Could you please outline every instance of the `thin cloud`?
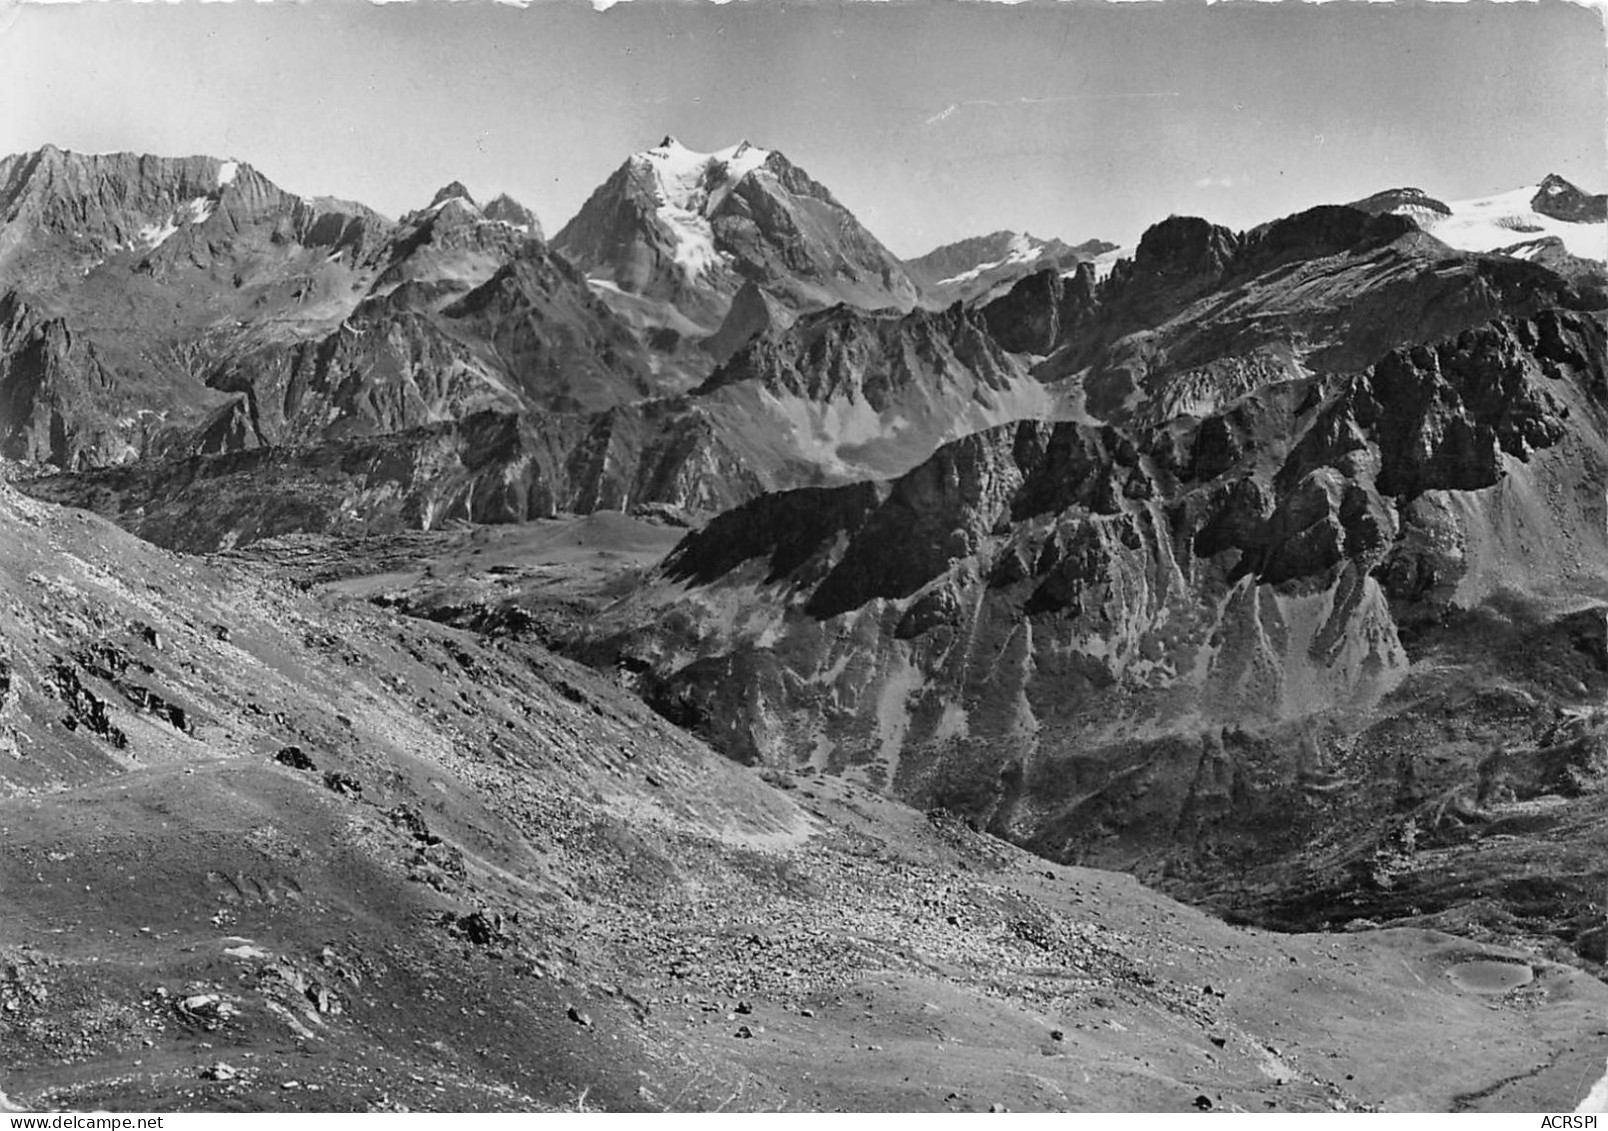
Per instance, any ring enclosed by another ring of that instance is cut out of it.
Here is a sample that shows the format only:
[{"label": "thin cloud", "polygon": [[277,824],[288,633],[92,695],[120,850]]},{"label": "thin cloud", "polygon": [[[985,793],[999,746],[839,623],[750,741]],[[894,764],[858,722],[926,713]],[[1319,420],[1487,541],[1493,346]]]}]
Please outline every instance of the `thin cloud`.
[{"label": "thin cloud", "polygon": [[1218,177],[1207,176],[1194,181],[1194,187],[1201,189],[1226,189],[1234,187],[1237,182],[1231,177],[1226,176]]},{"label": "thin cloud", "polygon": [[963,108],[974,107],[997,108],[1008,108],[1093,101],[1102,101],[1132,99],[1160,99],[1175,98],[1180,95],[1175,91],[1156,91],[1152,92],[1128,92],[1035,97],[1024,96],[1012,99],[972,99],[952,103],[924,120],[926,125],[933,126],[953,117]]}]

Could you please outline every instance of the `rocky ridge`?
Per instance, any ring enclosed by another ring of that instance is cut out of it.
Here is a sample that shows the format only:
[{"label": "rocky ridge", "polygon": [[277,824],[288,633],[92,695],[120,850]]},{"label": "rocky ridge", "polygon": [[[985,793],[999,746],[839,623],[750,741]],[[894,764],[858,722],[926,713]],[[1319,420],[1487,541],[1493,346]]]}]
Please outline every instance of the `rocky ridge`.
[{"label": "rocky ridge", "polygon": [[394,224],[358,206],[303,199],[284,192],[246,165],[203,158],[86,157],[48,149],[6,162],[4,220],[0,235],[10,314],[5,360],[7,413],[0,430],[8,456],[76,469],[151,458],[392,433],[495,409],[509,412],[594,409],[641,399],[665,388],[642,343],[596,299],[573,267],[548,251],[530,212],[505,196],[481,208],[460,184],[443,188],[431,205]]},{"label": "rocky ridge", "polygon": [[[1602,986],[1540,955],[1412,930],[1343,937],[1283,937],[1229,927],[1113,875],[1046,863],[977,833],[950,813],[919,814],[827,776],[755,775],[666,724],[601,678],[529,644],[438,627],[323,590],[288,584],[245,562],[175,557],[83,515],[24,498],[0,483],[0,822],[11,848],[0,860],[11,912],[0,925],[0,1040],[8,1107],[30,1110],[729,1110],[1370,1109],[1380,1107],[1533,1107],[1601,1057],[1569,1035],[1604,1006]],[[1507,963],[1533,983],[1527,1000],[1495,1001],[1444,976],[1476,960]],[[1366,1003],[1368,1033],[1335,1030],[1334,1003]],[[1417,1050],[1411,1073],[1379,1037],[1389,1025]]]},{"label": "rocky ridge", "polygon": [[[1608,593],[1597,563],[1605,533],[1604,332],[1598,319],[1561,311],[1472,329],[1435,345],[1400,348],[1351,378],[1274,382],[1208,414],[1137,426],[1026,423],[987,431],[946,446],[928,462],[892,483],[766,495],[690,534],[665,561],[664,576],[581,631],[574,652],[629,677],[651,704],[745,762],[845,772],[919,806],[944,805],[1052,858],[1098,861],[1153,875],[1221,876],[1223,869],[1286,868],[1316,830],[1388,823],[1418,803],[1392,793],[1364,817],[1355,798],[1314,787],[1355,774],[1390,781],[1397,771],[1339,767],[1417,681],[1428,637],[1524,593],[1523,632],[1536,632]],[[1548,692],[1565,708],[1605,678],[1588,663]],[[1212,893],[1250,913],[1263,897]]]},{"label": "rocky ridge", "polygon": [[1088,240],[1073,247],[1058,239],[1043,240],[1026,233],[1000,231],[947,244],[905,263],[908,270],[921,287],[925,304],[940,309],[956,301],[971,302],[994,297],[1012,282],[1026,274],[1048,269],[1069,273],[1081,263],[1117,249],[1117,245],[1101,240]]},{"label": "rocky ridge", "polygon": [[813,309],[842,302],[869,309],[914,307],[919,293],[902,266],[828,191],[780,153],[742,144],[711,154],[696,153],[668,136],[660,145],[628,158],[554,238],[554,246],[604,285],[603,296],[652,325],[712,334],[720,325],[743,282],[752,282],[793,310]]}]

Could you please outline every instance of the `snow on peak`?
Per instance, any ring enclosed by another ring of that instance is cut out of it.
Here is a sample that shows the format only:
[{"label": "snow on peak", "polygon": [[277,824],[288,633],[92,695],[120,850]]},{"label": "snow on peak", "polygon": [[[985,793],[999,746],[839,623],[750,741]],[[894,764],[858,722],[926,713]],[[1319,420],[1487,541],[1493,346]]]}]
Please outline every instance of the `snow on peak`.
[{"label": "snow on peak", "polygon": [[179,225],[171,219],[164,223],[148,225],[141,227],[138,232],[138,245],[130,245],[137,247],[141,246],[148,250],[156,248],[179,230]]},{"label": "snow on peak", "polygon": [[192,199],[180,206],[161,224],[152,224],[141,227],[138,232],[138,243],[135,247],[143,246],[146,250],[155,249],[183,227],[201,224],[211,217],[216,207],[216,200],[209,195]]},{"label": "snow on peak", "polygon": [[968,282],[979,277],[984,273],[1009,266],[1034,262],[1043,255],[1043,245],[1026,233],[1013,233],[1006,247],[1006,253],[1002,258],[979,265],[955,275],[938,281],[940,286]]},{"label": "snow on peak", "polygon": [[200,197],[187,202],[179,211],[178,216],[190,224],[199,224],[210,218],[215,209],[216,203],[211,197]]},{"label": "snow on peak", "polygon": [[721,258],[715,248],[710,218],[740,180],[764,167],[772,152],[744,142],[708,154],[684,147],[675,137],[667,135],[660,144],[638,155],[637,161],[651,171],[656,200],[656,213],[676,242],[675,258],[691,280],[713,267]]},{"label": "snow on peak", "polygon": [[1571,255],[1600,261],[1608,260],[1608,224],[1569,222],[1535,212],[1532,202],[1542,190],[1542,184],[1531,184],[1515,190],[1487,197],[1448,203],[1450,216],[1420,219],[1420,225],[1443,242],[1457,249],[1478,252],[1500,251],[1547,236],[1557,237]]},{"label": "snow on peak", "polygon": [[217,175],[217,180],[219,188],[225,187],[233,182],[238,172],[239,163],[233,160],[226,160],[220,165]]},{"label": "snow on peak", "polygon": [[706,213],[712,210],[725,195],[722,191],[764,166],[772,152],[746,142],[708,153],[688,149],[672,136],[666,136],[660,144],[637,156],[653,172],[660,195],[668,202],[682,208]]},{"label": "snow on peak", "polygon": [[425,211],[434,213],[455,200],[478,213],[479,208],[467,188],[460,181],[452,181],[437,191],[432,198],[431,202]]},{"label": "snow on peak", "polygon": [[725,167],[727,177],[733,181],[738,180],[763,166],[771,155],[771,151],[755,146],[745,140],[733,147],[719,151],[712,156]]}]

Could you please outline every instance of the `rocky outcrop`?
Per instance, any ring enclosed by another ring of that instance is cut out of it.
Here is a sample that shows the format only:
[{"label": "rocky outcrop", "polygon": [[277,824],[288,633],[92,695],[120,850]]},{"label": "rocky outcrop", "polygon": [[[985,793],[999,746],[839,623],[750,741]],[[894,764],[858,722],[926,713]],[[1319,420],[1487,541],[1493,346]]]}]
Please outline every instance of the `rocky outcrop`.
[{"label": "rocky outcrop", "polygon": [[1005,351],[1046,356],[1062,343],[1079,336],[1096,308],[1096,284],[1093,269],[1084,264],[1068,275],[1056,270],[1040,271],[1019,281],[1005,294],[982,308],[983,319],[991,335]]},{"label": "rocky outcrop", "polygon": [[49,148],[0,163],[0,272],[11,286],[7,340],[0,348],[0,366],[10,372],[3,420],[7,453],[71,469],[166,453],[194,441],[204,447],[247,440],[252,430],[227,423],[229,399],[208,389],[207,378],[263,338],[279,342],[323,330],[355,301],[353,280],[389,235],[390,223],[362,206],[286,194],[246,164],[209,158],[169,159],[122,154],[86,156]]},{"label": "rocky outcrop", "polygon": [[726,510],[774,485],[724,430],[696,407],[672,401],[652,402],[594,413],[530,415],[484,411],[430,426],[305,445],[249,446],[223,454],[136,463],[28,480],[20,486],[40,498],[97,510],[158,545],[194,553],[225,549],[284,534],[432,529],[453,521],[487,524],[517,523],[561,514],[648,508],[682,515]]},{"label": "rocky outcrop", "polygon": [[918,258],[905,261],[906,269],[921,288],[926,304],[940,309],[957,301],[972,302],[997,294],[1027,274],[1050,270],[1069,275],[1081,263],[1116,249],[1117,245],[1093,238],[1073,247],[1058,239],[1043,240],[1024,233],[1000,231],[944,245]]},{"label": "rocky outcrop", "polygon": [[105,402],[115,379],[108,373],[91,346],[75,339],[62,320],[43,317],[13,290],[0,297],[0,454],[10,459],[47,463],[70,469],[120,455],[126,441],[115,434],[106,436],[101,425],[110,414]]},{"label": "rocky outcrop", "polygon": [[907,394],[934,396],[960,390],[969,393],[1009,387],[1023,372],[988,335],[982,319],[958,306],[941,313],[919,311],[903,316],[869,316],[844,306],[803,318],[785,332],[752,343],[715,372],[699,391],[706,393],[742,382],[755,382],[776,395],[793,395],[822,405],[838,398],[862,401],[882,413]]},{"label": "rocky outcrop", "polygon": [[665,391],[641,341],[596,298],[579,272],[544,247],[534,215],[506,196],[481,208],[459,183],[444,187],[429,205],[394,224],[359,206],[286,194],[246,164],[209,158],[88,157],[48,149],[0,164],[0,272],[38,290],[9,293],[0,356],[0,452],[73,470],[147,457],[232,452],[265,445],[295,445],[405,431],[486,411],[593,411]]},{"label": "rocky outcrop", "polygon": [[556,411],[587,410],[635,401],[664,390],[656,384],[646,348],[589,290],[579,272],[561,257],[551,254],[541,243],[528,242],[486,282],[442,311],[457,335],[470,336],[488,344],[501,372],[529,406]]},{"label": "rocky outcrop", "polygon": [[500,194],[484,205],[482,212],[487,220],[504,223],[526,234],[540,239],[545,238],[543,230],[538,218],[533,211],[507,194]]},{"label": "rocky outcrop", "polygon": [[[1221,850],[1259,836],[1266,851],[1309,835],[1322,759],[1288,737],[1314,725],[1343,728],[1370,717],[1410,673],[1407,638],[1490,596],[1602,583],[1608,540],[1600,496],[1572,484],[1608,481],[1608,345],[1597,319],[1555,310],[1481,326],[1435,344],[1397,349],[1351,377],[1274,382],[1209,415],[1125,427],[1031,422],[995,428],[949,445],[894,482],[761,496],[687,536],[664,563],[664,583],[611,610],[575,647],[594,662],[631,671],[649,701],[744,761],[849,771],[918,805],[944,805],[1051,855],[1135,863]],[[1571,549],[1520,548],[1554,522]],[[1181,255],[1197,265],[1219,242],[1200,232]],[[737,601],[750,610],[735,624],[727,612]]]},{"label": "rocky outcrop", "polygon": [[1392,213],[1411,217],[1418,221],[1451,215],[1451,209],[1447,204],[1414,187],[1407,187],[1382,191],[1349,203],[1347,207],[1371,214]]},{"label": "rocky outcrop", "polygon": [[1565,179],[1555,174],[1549,174],[1541,183],[1531,202],[1531,208],[1542,215],[1572,223],[1608,223],[1608,194],[1587,194]]},{"label": "rocky outcrop", "polygon": [[718,363],[725,363],[739,350],[759,337],[784,333],[795,321],[794,315],[780,302],[751,281],[746,281],[738,290],[718,330],[699,344]]},{"label": "rocky outcrop", "polygon": [[504,195],[482,209],[460,182],[453,182],[437,191],[428,207],[404,216],[384,245],[376,250],[370,261],[376,275],[369,293],[380,296],[409,284],[408,301],[433,308],[460,296],[486,281],[530,242],[541,243],[541,228],[533,213]]},{"label": "rocky outcrop", "polygon": [[1446,251],[1405,215],[1326,205],[1238,234],[1193,218],[1174,217],[1146,231],[1132,260],[1119,261],[1100,286],[1069,296],[1068,288],[1029,282],[985,307],[985,316],[1016,344],[1048,356],[1035,365],[1035,375],[1051,383],[1075,376],[1081,384],[1084,408],[1099,419],[1160,421],[1182,413],[1203,415],[1260,386],[1314,372],[1340,376],[1361,370],[1392,348],[1450,336],[1508,314],[1528,315],[1550,307],[1593,309],[1601,297],[1540,265],[1500,256],[1468,256]]},{"label": "rocky outcrop", "polygon": [[705,336],[718,330],[743,282],[752,282],[796,312],[845,302],[867,309],[913,307],[919,294],[901,264],[826,189],[779,153],[744,144],[712,154],[695,153],[668,137],[659,146],[629,158],[589,199],[578,214],[555,235],[553,245],[590,275],[611,285],[604,296],[640,313],[643,302],[662,304],[666,312],[651,317],[652,325],[700,329]]},{"label": "rocky outcrop", "polygon": [[65,284],[111,256],[132,251],[145,273],[159,277],[181,265],[205,269],[222,264],[238,252],[294,244],[357,260],[370,253],[388,234],[389,222],[363,206],[329,199],[305,199],[282,191],[248,165],[209,157],[167,158],[130,154],[82,155],[50,147],[0,160],[0,269],[9,279],[35,289]]},{"label": "rocky outcrop", "polygon": [[1010,420],[1053,417],[1060,411],[1058,397],[1029,374],[1025,362],[1000,348],[981,313],[957,304],[945,311],[870,314],[844,306],[804,316],[786,330],[759,336],[723,363],[695,393],[699,398],[747,417],[749,432],[776,436],[775,455],[817,467],[815,480],[896,475],[916,466],[943,442]]}]

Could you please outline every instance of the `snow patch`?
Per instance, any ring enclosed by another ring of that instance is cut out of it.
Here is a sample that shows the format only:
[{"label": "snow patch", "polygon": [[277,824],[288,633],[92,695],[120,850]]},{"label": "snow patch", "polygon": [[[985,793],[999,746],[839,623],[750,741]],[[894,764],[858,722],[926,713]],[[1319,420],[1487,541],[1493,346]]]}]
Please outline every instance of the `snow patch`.
[{"label": "snow patch", "polygon": [[240,168],[238,162],[229,160],[222,163],[218,171],[217,178],[219,188],[232,184]]},{"label": "snow patch", "polygon": [[977,266],[953,276],[938,281],[940,286],[967,282],[987,272],[1018,264],[1024,264],[1037,261],[1043,255],[1043,247],[1039,245],[1028,235],[1021,233],[1013,234],[1005,256],[997,260]]},{"label": "snow patch", "polygon": [[674,243],[674,259],[690,279],[696,279],[720,262],[709,218],[742,179],[762,168],[772,153],[744,142],[709,154],[691,150],[672,137],[636,157],[653,174],[656,193],[656,212]]},{"label": "snow patch", "polygon": [[179,224],[170,219],[167,223],[159,225],[147,225],[138,230],[139,243],[147,249],[154,249],[179,230]]},{"label": "snow patch", "polygon": [[[1102,281],[1110,275],[1117,261],[1124,258],[1131,259],[1135,253],[1135,248],[1119,248],[1099,254],[1093,258],[1092,262],[1096,281]],[[1075,270],[1067,273],[1062,277],[1070,277],[1076,274]]]},{"label": "snow patch", "polygon": [[426,209],[426,213],[439,213],[450,205],[457,204],[477,217],[481,216],[481,211],[468,197],[461,195],[453,195],[433,204]]},{"label": "snow patch", "polygon": [[217,202],[211,197],[196,197],[180,206],[164,223],[145,225],[138,230],[137,239],[129,245],[131,250],[156,248],[184,227],[204,222],[212,216]]},{"label": "snow patch", "polygon": [[1483,198],[1447,203],[1452,214],[1419,220],[1421,226],[1443,242],[1455,248],[1476,252],[1493,252],[1545,236],[1557,237],[1571,255],[1601,261],[1608,260],[1608,223],[1577,223],[1555,219],[1534,211],[1530,204],[1541,189],[1537,183],[1516,190]]}]

